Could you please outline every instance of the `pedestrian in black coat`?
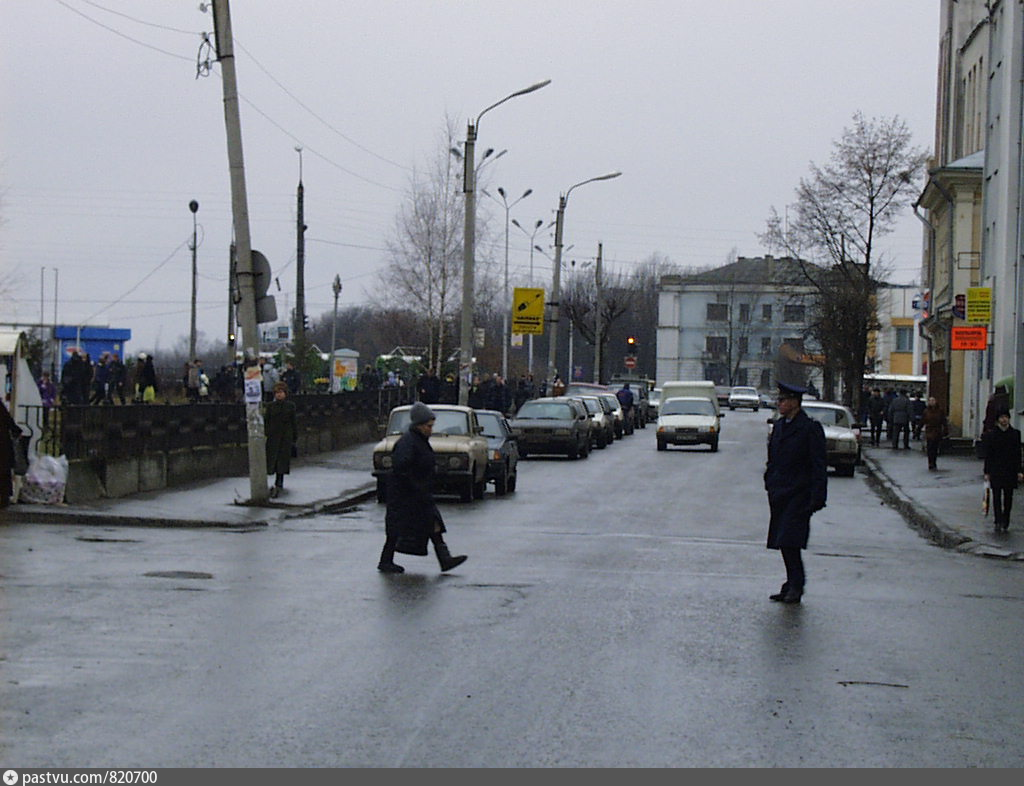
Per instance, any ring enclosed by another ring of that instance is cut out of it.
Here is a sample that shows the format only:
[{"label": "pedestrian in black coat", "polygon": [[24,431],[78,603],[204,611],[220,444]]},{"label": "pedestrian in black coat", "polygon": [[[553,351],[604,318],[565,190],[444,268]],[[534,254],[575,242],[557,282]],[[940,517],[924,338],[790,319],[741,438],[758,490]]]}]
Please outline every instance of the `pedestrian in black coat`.
[{"label": "pedestrian in black coat", "polygon": [[466,556],[452,556],[442,537],[446,529],[433,498],[435,459],[429,440],[435,420],[433,411],[420,401],[411,406],[409,428],[398,440],[392,453],[392,469],[387,487],[386,537],[378,565],[378,570],[385,573],[403,573],[405,568],[394,563],[395,552],[419,555],[427,555],[427,540],[432,542],[442,571],[447,571],[466,561]]},{"label": "pedestrian in black coat", "polygon": [[1008,530],[1010,512],[1012,505],[1013,493],[1019,481],[1024,480],[1022,472],[1022,452],[1020,432],[1010,425],[1010,415],[1006,409],[1000,411],[996,417],[995,427],[982,435],[985,446],[984,476],[991,486],[994,517],[994,525],[997,532]]},{"label": "pedestrian in black coat", "polygon": [[770,596],[772,600],[788,603],[799,603],[805,586],[805,575],[800,551],[808,546],[810,515],[825,507],[827,496],[827,457],[826,442],[822,425],[808,416],[801,408],[802,395],[805,389],[779,382],[778,415],[768,445],[768,457],[764,480],[770,507],[770,521],[766,548],[781,550],[787,573],[787,579],[779,593]]},{"label": "pedestrian in black coat", "polygon": [[276,498],[283,487],[284,475],[290,473],[290,463],[297,438],[297,417],[295,403],[288,400],[288,384],[282,381],[274,384],[273,399],[265,405],[264,417],[266,441],[267,475],[275,475],[275,484],[270,490],[270,497]]},{"label": "pedestrian in black coat", "polygon": [[21,436],[22,431],[8,411],[4,403],[0,400],[0,508],[7,506],[13,493],[13,478],[12,474],[15,464],[15,449],[14,440]]}]

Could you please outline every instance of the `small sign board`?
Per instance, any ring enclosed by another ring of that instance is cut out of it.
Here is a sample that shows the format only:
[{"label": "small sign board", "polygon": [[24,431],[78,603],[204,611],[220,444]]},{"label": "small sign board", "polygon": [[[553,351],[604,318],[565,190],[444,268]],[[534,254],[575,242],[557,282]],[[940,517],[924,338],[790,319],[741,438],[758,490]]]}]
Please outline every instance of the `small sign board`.
[{"label": "small sign board", "polygon": [[986,326],[955,326],[951,328],[951,342],[950,346],[952,350],[983,350],[987,348],[987,334],[988,330]]},{"label": "small sign board", "polygon": [[511,333],[516,334],[523,334],[542,335],[544,331],[544,324],[545,290],[541,288],[534,288],[516,287],[514,290]]},{"label": "small sign board", "polygon": [[636,356],[626,356],[624,359],[624,364],[626,368],[631,370],[636,368]]},{"label": "small sign board", "polygon": [[967,291],[966,316],[966,321],[973,325],[990,325],[992,314],[992,287],[968,287]]},{"label": "small sign board", "polygon": [[246,404],[257,404],[261,402],[262,398],[262,375],[259,366],[250,366],[245,369],[244,384],[244,398]]}]

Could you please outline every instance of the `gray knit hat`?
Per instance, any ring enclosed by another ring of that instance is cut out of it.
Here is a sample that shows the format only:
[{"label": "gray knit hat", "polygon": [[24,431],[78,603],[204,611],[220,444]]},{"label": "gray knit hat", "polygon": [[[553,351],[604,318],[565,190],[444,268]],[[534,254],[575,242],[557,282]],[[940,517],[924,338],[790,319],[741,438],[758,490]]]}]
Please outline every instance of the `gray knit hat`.
[{"label": "gray knit hat", "polygon": [[423,424],[435,419],[434,413],[425,403],[417,401],[413,404],[410,411],[410,420],[412,425],[418,425]]}]

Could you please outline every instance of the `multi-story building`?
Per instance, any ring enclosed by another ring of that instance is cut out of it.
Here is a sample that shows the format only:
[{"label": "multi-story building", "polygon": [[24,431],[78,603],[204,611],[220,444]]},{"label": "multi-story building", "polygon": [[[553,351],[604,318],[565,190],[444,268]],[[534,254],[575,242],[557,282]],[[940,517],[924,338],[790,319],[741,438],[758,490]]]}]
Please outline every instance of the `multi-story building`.
[{"label": "multi-story building", "polygon": [[795,259],[766,257],[740,258],[730,264],[689,276],[671,275],[661,277],[659,292],[656,377],[659,384],[668,380],[712,380],[719,385],[751,385],[769,392],[777,382],[779,362],[797,365],[789,373],[802,373],[802,380],[820,386],[821,378],[815,348],[806,345],[814,287],[799,283],[804,279],[799,263]]},{"label": "multi-story building", "polygon": [[868,372],[883,375],[918,376],[923,375],[927,367],[927,359],[922,351],[924,344],[917,327],[920,311],[915,305],[920,303],[921,289],[915,285],[898,285],[884,284],[878,287],[875,298],[878,328],[869,334],[868,351],[865,367]]}]

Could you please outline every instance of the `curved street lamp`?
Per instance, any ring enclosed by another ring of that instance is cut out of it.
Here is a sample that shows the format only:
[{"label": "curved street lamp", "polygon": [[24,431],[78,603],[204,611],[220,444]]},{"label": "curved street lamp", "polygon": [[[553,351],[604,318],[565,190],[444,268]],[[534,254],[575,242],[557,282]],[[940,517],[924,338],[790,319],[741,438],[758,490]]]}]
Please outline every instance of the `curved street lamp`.
[{"label": "curved street lamp", "polygon": [[548,79],[512,93],[484,109],[477,117],[475,123],[472,119],[467,122],[467,134],[463,152],[465,208],[463,262],[463,278],[462,309],[460,329],[460,342],[461,354],[459,374],[459,405],[466,405],[472,377],[473,353],[472,341],[473,335],[475,244],[475,145],[479,123],[484,114],[512,98],[530,93],[545,87],[552,80]]},{"label": "curved street lamp", "polygon": [[547,389],[552,389],[556,372],[556,359],[558,326],[559,320],[560,276],[564,215],[569,196],[575,188],[596,181],[612,179],[621,176],[620,170],[577,183],[570,187],[560,198],[556,218],[554,271],[551,298],[551,307],[548,368]]}]

